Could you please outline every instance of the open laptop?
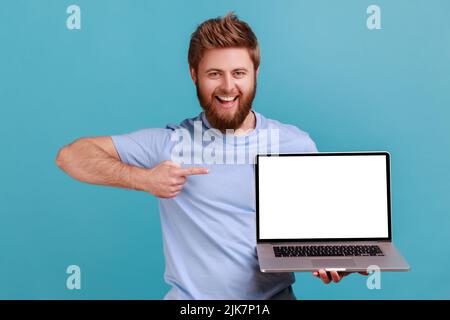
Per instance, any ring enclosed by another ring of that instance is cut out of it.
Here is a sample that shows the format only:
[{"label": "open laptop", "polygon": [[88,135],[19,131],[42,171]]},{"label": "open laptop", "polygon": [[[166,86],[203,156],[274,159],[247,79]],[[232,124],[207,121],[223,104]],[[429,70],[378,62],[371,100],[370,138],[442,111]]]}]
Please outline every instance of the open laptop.
[{"label": "open laptop", "polygon": [[317,271],[319,269],[343,271],[364,271],[376,269],[383,271],[409,271],[409,265],[393,245],[392,240],[390,173],[390,156],[388,152],[347,152],[343,153],[264,154],[256,155],[255,170],[256,190],[257,251],[261,272]]}]

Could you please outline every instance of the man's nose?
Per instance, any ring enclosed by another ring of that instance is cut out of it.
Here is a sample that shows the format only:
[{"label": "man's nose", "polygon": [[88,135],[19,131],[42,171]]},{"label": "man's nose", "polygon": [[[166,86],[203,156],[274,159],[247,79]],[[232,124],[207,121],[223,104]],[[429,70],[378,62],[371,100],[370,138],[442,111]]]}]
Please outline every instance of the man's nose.
[{"label": "man's nose", "polygon": [[234,91],[235,87],[234,79],[233,78],[231,74],[225,74],[222,81],[221,88],[224,92],[225,93],[230,93]]}]

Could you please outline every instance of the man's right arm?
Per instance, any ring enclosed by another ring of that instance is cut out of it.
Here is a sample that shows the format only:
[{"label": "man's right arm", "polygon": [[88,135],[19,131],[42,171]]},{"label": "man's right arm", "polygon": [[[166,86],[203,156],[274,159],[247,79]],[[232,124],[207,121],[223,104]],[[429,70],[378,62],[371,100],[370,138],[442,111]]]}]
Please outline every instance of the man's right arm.
[{"label": "man's right arm", "polygon": [[104,137],[81,138],[60,149],[56,158],[56,165],[72,177],[83,182],[93,184],[120,187],[129,189],[146,191],[145,186],[142,182],[148,180],[149,170],[129,165],[121,161],[110,136],[102,136]]},{"label": "man's right arm", "polygon": [[72,177],[86,183],[119,187],[147,192],[161,198],[174,198],[182,189],[188,176],[209,173],[206,168],[193,167],[191,168],[183,168],[178,164],[169,160],[164,161],[149,169],[132,166],[122,162],[115,148],[112,138],[108,136],[103,137],[85,138],[81,138],[66,146],[60,149],[56,158],[56,165]]}]

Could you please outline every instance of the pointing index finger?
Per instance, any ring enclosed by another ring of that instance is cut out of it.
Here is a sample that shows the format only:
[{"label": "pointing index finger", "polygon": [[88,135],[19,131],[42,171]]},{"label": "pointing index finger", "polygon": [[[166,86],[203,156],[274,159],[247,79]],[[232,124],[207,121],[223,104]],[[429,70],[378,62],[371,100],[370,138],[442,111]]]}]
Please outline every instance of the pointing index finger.
[{"label": "pointing index finger", "polygon": [[191,167],[187,168],[183,168],[178,170],[178,173],[183,176],[194,175],[201,174],[205,174],[209,173],[209,169],[205,168],[197,167]]}]

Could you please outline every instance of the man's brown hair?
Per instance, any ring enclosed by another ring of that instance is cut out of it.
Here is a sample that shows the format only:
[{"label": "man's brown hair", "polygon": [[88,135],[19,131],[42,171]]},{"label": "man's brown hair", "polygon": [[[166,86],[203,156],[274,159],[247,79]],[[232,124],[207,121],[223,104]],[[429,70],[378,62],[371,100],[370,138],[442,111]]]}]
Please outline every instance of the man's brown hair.
[{"label": "man's brown hair", "polygon": [[190,66],[196,70],[203,55],[204,50],[216,48],[245,47],[249,50],[250,57],[253,62],[255,71],[259,67],[260,61],[260,51],[258,42],[255,35],[247,23],[239,19],[233,12],[229,12],[225,17],[219,17],[207,20],[200,24],[191,36],[190,44],[188,54],[188,61]]}]

